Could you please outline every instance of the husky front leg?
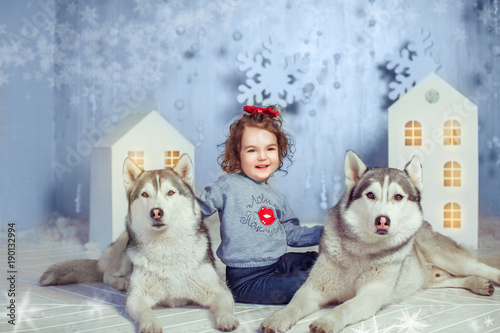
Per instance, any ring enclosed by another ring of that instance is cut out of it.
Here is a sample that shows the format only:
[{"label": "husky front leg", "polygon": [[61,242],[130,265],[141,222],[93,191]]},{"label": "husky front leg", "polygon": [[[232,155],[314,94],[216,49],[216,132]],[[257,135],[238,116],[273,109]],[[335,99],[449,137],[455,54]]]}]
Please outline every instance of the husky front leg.
[{"label": "husky front leg", "polygon": [[260,328],[263,333],[280,333],[285,332],[293,326],[298,320],[320,309],[321,306],[328,302],[330,297],[323,291],[320,291],[313,287],[315,283],[310,277],[298,291],[297,291],[288,305],[274,313],[260,324]]},{"label": "husky front leg", "polygon": [[198,269],[198,276],[196,285],[191,286],[192,300],[201,305],[209,308],[215,317],[215,325],[218,330],[225,331],[233,331],[240,324],[234,314],[234,299],[229,289],[221,279],[211,265],[207,264],[205,269]]},{"label": "husky front leg", "polygon": [[239,326],[239,322],[235,316],[233,311],[234,303],[233,297],[229,289],[220,287],[222,288],[218,291],[213,300],[211,305],[208,306],[213,313],[215,318],[215,325],[218,330],[225,331],[231,331],[235,330]]},{"label": "husky front leg", "polygon": [[126,304],[126,311],[135,322],[138,322],[139,328],[139,332],[144,333],[162,333],[162,327],[155,315],[152,308],[157,302],[150,296],[142,294],[142,296],[135,294],[130,293],[127,297]]},{"label": "husky front leg", "polygon": [[[340,331],[346,326],[368,318],[376,313],[383,306],[389,302],[393,290],[387,286],[389,285],[378,282],[364,286],[358,290],[355,297],[337,306],[329,313],[312,322],[309,327],[311,333],[336,333]],[[392,286],[394,285],[387,282]]]}]

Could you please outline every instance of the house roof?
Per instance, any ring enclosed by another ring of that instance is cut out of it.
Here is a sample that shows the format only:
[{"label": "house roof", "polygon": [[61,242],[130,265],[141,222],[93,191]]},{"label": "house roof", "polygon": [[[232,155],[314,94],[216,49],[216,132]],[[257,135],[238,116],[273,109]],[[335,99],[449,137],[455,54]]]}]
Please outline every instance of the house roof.
[{"label": "house roof", "polygon": [[142,112],[130,114],[122,120],[106,135],[104,137],[96,146],[101,148],[104,147],[110,147],[114,145],[129,132],[138,125],[142,122],[151,120],[155,123],[158,123],[168,128],[168,132],[177,134],[180,136],[182,136],[167,120],[156,111],[152,110],[153,111]]},{"label": "house roof", "polygon": [[[433,99],[431,95],[426,94],[431,92],[427,89],[436,89],[439,93],[437,98],[445,97],[444,99],[449,102],[450,98],[459,98],[464,101],[468,108],[477,110],[477,106],[447,82],[435,73],[431,73],[424,78],[403,96],[401,97],[389,107],[389,111],[396,108],[400,104],[406,103],[407,100],[411,100],[418,95],[425,96],[425,98],[417,98],[413,103],[416,101],[427,106],[431,105],[429,100],[424,99]],[[448,94],[448,98],[444,96],[443,93]]]}]

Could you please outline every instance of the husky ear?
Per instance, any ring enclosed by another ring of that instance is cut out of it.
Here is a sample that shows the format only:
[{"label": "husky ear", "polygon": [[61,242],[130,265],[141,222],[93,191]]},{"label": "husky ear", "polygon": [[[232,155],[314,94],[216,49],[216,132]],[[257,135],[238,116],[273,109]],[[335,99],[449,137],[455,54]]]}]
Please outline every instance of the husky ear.
[{"label": "husky ear", "polygon": [[418,191],[422,192],[423,187],[422,176],[422,167],[419,160],[417,156],[413,156],[411,160],[407,163],[404,169],[405,173],[409,176],[412,183],[418,190]]},{"label": "husky ear", "polygon": [[346,178],[345,181],[348,190],[349,189],[353,188],[360,179],[367,169],[366,165],[363,162],[355,152],[349,149],[346,154],[344,163],[345,173]]},{"label": "husky ear", "polygon": [[188,154],[183,154],[173,169],[185,182],[191,186],[192,186],[193,178],[193,168],[192,161]]},{"label": "husky ear", "polygon": [[129,190],[132,186],[139,176],[144,170],[139,167],[132,159],[128,158],[126,158],[123,165],[123,174],[125,187],[128,193]]}]

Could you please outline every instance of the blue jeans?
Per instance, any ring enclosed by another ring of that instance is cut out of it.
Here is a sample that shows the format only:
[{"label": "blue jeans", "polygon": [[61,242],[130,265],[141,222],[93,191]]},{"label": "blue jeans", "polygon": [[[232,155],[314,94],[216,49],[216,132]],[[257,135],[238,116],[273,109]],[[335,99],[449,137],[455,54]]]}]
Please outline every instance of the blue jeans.
[{"label": "blue jeans", "polygon": [[286,253],[274,264],[269,266],[250,268],[244,268],[226,267],[226,280],[232,292],[236,302],[263,304],[285,304],[289,302],[297,291],[307,278],[310,269],[317,258],[318,252],[310,252],[301,253]]}]

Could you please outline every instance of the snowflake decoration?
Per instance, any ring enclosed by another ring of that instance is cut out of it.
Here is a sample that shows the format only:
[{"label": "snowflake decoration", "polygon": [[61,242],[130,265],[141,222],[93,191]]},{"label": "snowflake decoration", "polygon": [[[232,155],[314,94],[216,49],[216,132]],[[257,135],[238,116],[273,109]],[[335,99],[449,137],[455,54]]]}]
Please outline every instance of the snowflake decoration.
[{"label": "snowflake decoration", "polygon": [[246,85],[240,85],[238,88],[241,93],[237,97],[238,102],[250,105],[259,104],[267,104],[276,103],[284,107],[294,102],[301,100],[303,95],[303,85],[301,78],[308,68],[308,55],[302,57],[298,52],[292,56],[285,56],[281,50],[283,45],[279,43],[275,43],[270,39],[263,43],[264,50],[254,57],[248,55],[248,53],[238,55],[237,59],[241,64],[239,70],[245,72],[247,78]]},{"label": "snowflake decoration", "polygon": [[458,28],[453,31],[453,35],[454,35],[456,40],[463,43],[468,39],[468,37],[464,29]]},{"label": "snowflake decoration", "polygon": [[486,327],[494,326],[493,325],[494,318],[493,320],[489,315],[486,319],[485,317],[484,325],[485,323]]},{"label": "snowflake decoration", "polygon": [[77,7],[76,3],[68,3],[67,7],[67,11],[71,14],[75,14],[77,11]]},{"label": "snowflake decoration", "polygon": [[411,316],[408,312],[406,308],[402,313],[403,316],[400,318],[398,318],[399,322],[395,327],[399,329],[398,332],[413,333],[423,332],[421,330],[427,327],[428,327],[428,325],[418,320],[418,317],[420,313],[421,309],[417,312],[412,315]]},{"label": "snowflake decoration", "polygon": [[408,21],[412,23],[416,22],[420,15],[414,8],[408,8],[406,11],[406,17]]},{"label": "snowflake decoration", "polygon": [[447,5],[446,1],[442,1],[434,4],[434,8],[433,10],[440,15],[442,15],[446,13],[447,11]]},{"label": "snowflake decoration", "polygon": [[95,23],[95,22],[97,18],[96,8],[91,8],[88,6],[86,6],[84,10],[81,13],[82,17],[82,21],[86,21],[89,23]]},{"label": "snowflake decoration", "polygon": [[369,329],[364,327],[365,322],[362,322],[360,327],[358,328],[351,328],[354,333],[391,333],[391,331],[394,327],[395,326],[391,326],[387,328],[381,328],[379,327],[377,322],[376,321],[376,316],[372,316],[372,322]]},{"label": "snowflake decoration", "polygon": [[432,54],[428,50],[433,46],[433,42],[430,37],[430,33],[425,36],[422,30],[422,39],[415,43],[410,43],[405,47],[403,48],[398,56],[390,55],[387,63],[386,68],[392,71],[396,74],[395,81],[389,83],[390,92],[389,93],[389,97],[391,100],[395,100],[403,95],[422,79],[430,73],[435,71],[441,66],[432,58]]},{"label": "snowflake decoration", "polygon": [[150,10],[151,9],[151,5],[149,0],[134,0],[134,1],[136,4],[134,10],[134,12],[138,12],[142,15],[144,15],[146,10]]},{"label": "snowflake decoration", "polygon": [[371,328],[365,330],[364,321],[359,328],[352,328],[352,331],[356,333],[395,333],[393,332],[402,333],[416,333],[425,332],[422,330],[429,326],[418,319],[421,309],[417,312],[411,315],[409,314],[406,308],[402,313],[402,317],[398,318],[398,323],[397,323],[385,328],[378,327],[375,316],[372,317],[372,321]]},{"label": "snowflake decoration", "polygon": [[[13,68],[23,67],[27,69],[20,78],[26,82],[33,81],[46,82],[49,87],[58,89],[81,82],[84,86],[93,85],[99,90],[109,86],[122,94],[129,94],[131,87],[142,87],[146,89],[161,81],[164,76],[164,66],[178,63],[188,49],[194,54],[199,53],[207,36],[214,31],[210,24],[222,15],[234,15],[226,11],[222,12],[218,7],[210,5],[208,10],[187,6],[180,13],[175,10],[176,5],[150,0],[133,0],[133,14],[131,19],[120,14],[116,20],[104,20],[99,13],[99,7],[95,5],[78,6],[74,1],[66,1],[57,8],[69,18],[63,22],[56,20],[55,10],[43,24],[25,24],[15,34],[13,28],[6,24],[0,24],[0,71],[0,87],[8,85],[17,78],[9,71]],[[182,26],[182,33],[171,28]],[[241,0],[225,0],[235,4]]]},{"label": "snowflake decoration", "polygon": [[498,22],[500,19],[500,0],[492,0],[491,5],[485,4],[481,10],[478,10],[477,19],[482,22],[485,26],[489,28],[490,32],[495,35],[500,35],[500,28]]}]

